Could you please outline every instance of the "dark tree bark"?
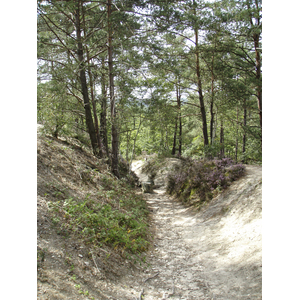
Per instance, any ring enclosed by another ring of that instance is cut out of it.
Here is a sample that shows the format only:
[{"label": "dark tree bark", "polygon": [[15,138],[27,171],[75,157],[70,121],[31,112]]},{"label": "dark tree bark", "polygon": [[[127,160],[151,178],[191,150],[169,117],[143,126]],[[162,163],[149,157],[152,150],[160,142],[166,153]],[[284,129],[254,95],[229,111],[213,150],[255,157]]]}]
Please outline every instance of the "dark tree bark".
[{"label": "dark tree bark", "polygon": [[[87,63],[87,67],[89,78],[90,88],[91,100],[93,109],[94,123],[96,134],[98,144],[99,152],[99,156],[102,158],[104,156],[104,152],[102,142],[100,137],[99,128],[99,124],[96,110],[96,106],[94,94],[94,82],[92,72],[91,73],[90,59],[88,47],[86,47]],[[85,20],[84,13],[83,14],[83,19],[84,37],[86,38]]]},{"label": "dark tree bark", "polygon": [[179,116],[179,140],[178,153],[180,157],[182,153],[182,120],[181,115],[181,111],[180,109]]},{"label": "dark tree bark", "polygon": [[262,127],[262,94],[261,75],[261,60],[259,50],[259,36],[258,34],[254,34],[253,37],[255,47],[256,61],[256,70],[257,88],[258,107],[259,112],[260,124],[261,129]]},{"label": "dark tree bark", "polygon": [[182,127],[181,110],[181,98],[180,83],[178,79],[178,85],[176,85],[176,89],[177,103],[178,110],[179,128],[179,139],[178,152],[179,156],[181,156],[182,138]]},{"label": "dark tree bark", "polygon": [[220,158],[223,158],[224,156],[224,131],[223,124],[223,120],[221,119],[220,135]]},{"label": "dark tree bark", "polygon": [[[108,155],[108,147],[107,128],[107,116],[106,118],[107,106],[106,87],[105,74],[103,70],[101,81],[101,94],[102,92],[101,100],[101,104],[100,123],[100,137],[102,142],[103,140],[103,146],[105,150],[107,157]],[[102,58],[102,69],[104,70],[104,58]]]},{"label": "dark tree bark", "polygon": [[81,36],[82,31],[80,22],[81,8],[82,1],[78,0],[78,6],[75,12],[76,39],[77,43],[77,54],[79,62],[79,72],[80,78],[81,90],[83,97],[84,103],[85,115],[86,123],[90,138],[92,146],[93,151],[95,155],[99,155],[99,151],[97,138],[94,125],[90,104],[88,92],[87,82],[85,73],[86,69],[84,60],[83,51],[83,46]]},{"label": "dark tree bark", "polygon": [[213,144],[214,140],[214,56],[213,54],[212,60],[211,77],[211,99],[210,112],[211,116],[210,125],[210,135],[211,145]]},{"label": "dark tree bark", "polygon": [[178,84],[175,85],[176,89],[177,110],[176,122],[175,124],[174,137],[173,142],[172,155],[175,155],[176,153],[176,146],[177,136],[178,122],[179,124],[179,128],[178,147],[178,155],[181,156],[182,150],[181,151],[182,145],[182,129],[181,110],[181,99],[180,82],[178,78]]},{"label": "dark tree bark", "polygon": [[198,28],[194,29],[195,36],[196,52],[196,65],[197,81],[198,91],[200,106],[201,111],[202,127],[203,132],[204,144],[205,146],[209,144],[208,137],[207,126],[206,113],[205,109],[204,100],[202,89],[202,85],[200,71],[199,53],[198,36]]},{"label": "dark tree bark", "polygon": [[213,87],[213,82],[214,80],[212,75],[212,85],[211,89],[212,95],[211,99],[210,112],[211,116],[210,125],[210,133],[211,145],[213,144],[214,140],[214,96],[213,92],[214,94]]},{"label": "dark tree bark", "polygon": [[237,106],[237,115],[236,130],[236,138],[235,153],[235,160],[237,163],[238,155],[238,136],[239,122],[238,117],[239,119],[239,111]]},{"label": "dark tree bark", "polygon": [[247,113],[246,104],[246,100],[244,100],[244,110],[243,123],[244,127],[243,142],[243,146],[242,150],[243,156],[243,163],[245,163],[246,162],[244,154],[245,154],[246,148],[246,133],[245,129],[247,124]]},{"label": "dark tree bark", "polygon": [[114,84],[113,64],[112,49],[112,37],[111,14],[111,5],[112,1],[108,0],[107,6],[108,6],[107,10],[108,26],[108,54],[109,76],[109,88],[110,92],[111,114],[111,121],[112,125],[111,129],[112,147],[112,158],[111,160],[112,170],[115,176],[119,178],[120,177],[119,173],[118,162],[118,135],[116,123],[116,109],[115,105]]}]

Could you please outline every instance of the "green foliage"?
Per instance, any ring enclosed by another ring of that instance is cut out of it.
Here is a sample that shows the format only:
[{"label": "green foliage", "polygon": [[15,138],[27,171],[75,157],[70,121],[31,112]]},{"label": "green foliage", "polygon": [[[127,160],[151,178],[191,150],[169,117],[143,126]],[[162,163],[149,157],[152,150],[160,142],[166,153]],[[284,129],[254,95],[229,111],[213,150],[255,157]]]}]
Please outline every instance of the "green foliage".
[{"label": "green foliage", "polygon": [[[48,204],[53,216],[52,218],[53,224],[59,226],[60,232],[76,235],[86,243],[98,246],[105,244],[121,251],[121,253],[128,251],[135,254],[143,252],[147,249],[149,242],[147,241],[148,231],[147,217],[148,211],[145,203],[141,196],[136,195],[126,187],[127,185],[121,181],[119,182],[108,177],[102,177],[106,188],[113,186],[114,189],[101,191],[101,196],[99,200],[91,200],[88,195],[85,199],[67,198],[62,201],[50,202]],[[102,203],[101,198],[105,198],[108,202]]]},{"label": "green foliage", "polygon": [[[180,87],[182,131],[182,150],[186,156],[197,157],[217,157],[220,151],[220,120],[224,122],[224,142],[222,146],[226,155],[235,158],[236,150],[238,161],[257,162],[261,161],[261,129],[259,124],[256,94],[261,84],[261,75],[257,76],[256,70],[257,64],[253,41],[254,36],[261,37],[261,1],[222,1],[211,3],[196,0],[190,3],[151,1],[147,7],[147,20],[140,16],[146,3],[142,1],[131,3],[125,2],[112,11],[111,24],[114,32],[113,45],[117,115],[117,124],[119,133],[119,151],[128,163],[132,156],[139,155],[144,151],[169,156],[172,147],[176,120],[179,112],[176,106],[176,86]],[[77,7],[78,2],[62,1],[55,3],[38,1],[38,79],[38,121],[44,125],[44,131],[54,136],[74,136],[87,145],[91,144],[87,135],[80,83],[78,79],[78,63],[75,52],[78,40],[74,36],[74,11]],[[84,41],[84,56],[92,58],[86,62],[87,85],[90,101],[92,97],[91,85],[95,87],[93,91],[95,98],[95,115],[99,116],[101,112],[100,100],[106,97],[109,84],[106,59],[107,29],[106,4],[95,5],[85,2],[80,13],[82,32],[85,36]],[[203,37],[198,45],[201,55],[199,64],[209,136],[210,134],[210,116],[214,114],[214,141],[210,141],[210,146],[203,147],[201,116],[195,68],[195,59],[194,30],[200,30]],[[243,125],[242,109],[247,108],[247,126]],[[243,132],[247,135],[246,149],[242,154]],[[110,128],[105,128],[110,142]],[[109,125],[109,111],[107,111],[107,120]],[[240,111],[237,119],[236,109]]]},{"label": "green foliage", "polygon": [[62,136],[72,136],[76,135],[76,131],[74,130],[75,124],[75,119],[79,117],[71,111],[81,111],[82,108],[72,101],[72,98],[66,95],[66,91],[64,85],[55,81],[50,81],[46,83],[39,83],[37,91],[37,117],[38,123],[44,124],[43,131],[44,133],[49,134],[55,137]]}]

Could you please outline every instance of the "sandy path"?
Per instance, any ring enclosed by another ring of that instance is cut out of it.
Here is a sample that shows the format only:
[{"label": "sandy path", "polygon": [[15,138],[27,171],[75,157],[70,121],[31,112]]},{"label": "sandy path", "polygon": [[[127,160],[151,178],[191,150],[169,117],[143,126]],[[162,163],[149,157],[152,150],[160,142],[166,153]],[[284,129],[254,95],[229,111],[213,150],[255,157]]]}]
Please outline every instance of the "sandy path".
[{"label": "sandy path", "polygon": [[[176,299],[261,299],[261,167],[248,166],[246,177],[236,182],[224,193],[218,197],[204,210],[199,213],[183,206],[166,195],[164,188],[154,190],[154,194],[145,194],[153,216],[153,226],[155,230],[155,250],[150,254],[149,261],[152,267],[152,271],[145,275],[144,279],[157,275],[145,282],[139,281],[139,288],[144,290],[144,300],[169,298]],[[133,168],[139,176],[141,163],[135,161]]]}]

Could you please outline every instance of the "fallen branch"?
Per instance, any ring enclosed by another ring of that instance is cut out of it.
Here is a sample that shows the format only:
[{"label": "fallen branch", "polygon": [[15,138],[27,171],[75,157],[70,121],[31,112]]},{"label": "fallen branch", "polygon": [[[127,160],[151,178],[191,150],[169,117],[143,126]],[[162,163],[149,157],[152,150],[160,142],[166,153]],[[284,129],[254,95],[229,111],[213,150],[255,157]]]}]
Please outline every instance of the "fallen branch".
[{"label": "fallen branch", "polygon": [[101,273],[95,261],[93,254],[92,253],[92,258],[94,262],[96,267],[100,274],[101,274]]},{"label": "fallen branch", "polygon": [[144,284],[147,280],[149,280],[155,277],[160,273],[158,271],[155,275],[144,280]]},{"label": "fallen branch", "polygon": [[143,288],[141,292],[140,292],[138,300],[142,300],[142,296],[144,292],[144,290]]},{"label": "fallen branch", "polygon": [[101,248],[98,248],[98,249],[103,251],[104,252],[108,254],[112,254],[107,251]]}]

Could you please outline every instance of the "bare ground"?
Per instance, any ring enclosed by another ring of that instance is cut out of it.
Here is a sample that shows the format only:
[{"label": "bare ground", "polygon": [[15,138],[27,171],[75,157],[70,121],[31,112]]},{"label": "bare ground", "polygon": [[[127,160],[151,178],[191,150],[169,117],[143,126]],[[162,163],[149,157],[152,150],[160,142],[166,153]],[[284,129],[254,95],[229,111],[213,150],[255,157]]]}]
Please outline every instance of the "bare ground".
[{"label": "bare ground", "polygon": [[[122,258],[108,248],[104,247],[95,252],[71,239],[66,239],[55,230],[50,219],[47,204],[49,196],[45,195],[46,185],[52,182],[52,190],[57,185],[65,185],[76,194],[95,193],[94,186],[84,187],[80,173],[86,165],[85,161],[92,165],[97,163],[92,156],[79,152],[82,157],[77,157],[75,166],[70,165],[66,152],[57,151],[62,145],[53,140],[50,149],[45,140],[38,138],[38,207],[37,211],[38,233],[38,253],[44,257],[38,268],[37,299],[117,299],[121,300],[148,299],[239,299],[261,299],[261,166],[246,166],[247,173],[245,177],[239,180],[200,211],[185,207],[165,194],[164,187],[154,190],[154,194],[145,194],[152,216],[151,228],[154,236],[153,246],[148,253],[147,265],[134,263]],[[135,162],[133,166],[139,176],[141,163]]]}]

